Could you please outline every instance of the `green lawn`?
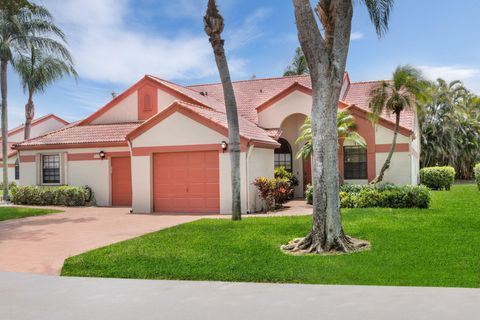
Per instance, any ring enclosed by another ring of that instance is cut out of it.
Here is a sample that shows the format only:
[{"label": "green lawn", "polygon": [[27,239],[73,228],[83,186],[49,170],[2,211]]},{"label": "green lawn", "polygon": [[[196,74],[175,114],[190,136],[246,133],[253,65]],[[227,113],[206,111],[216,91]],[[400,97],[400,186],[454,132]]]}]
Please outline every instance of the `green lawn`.
[{"label": "green lawn", "polygon": [[50,209],[36,208],[9,207],[0,207],[0,222],[5,220],[23,218],[32,216],[36,216],[62,212],[62,211]]},{"label": "green lawn", "polygon": [[433,192],[432,208],[427,210],[405,209],[356,209],[344,210],[344,224],[347,233],[355,237],[370,240],[373,246],[370,251],[346,255],[332,256],[295,256],[283,254],[279,249],[280,245],[295,237],[303,235],[310,229],[310,217],[249,218],[235,223],[228,220],[206,219],[172,228],[95,250],[67,259],[61,275],[153,279],[179,279],[266,282],[379,285],[480,287],[480,193],[474,185],[454,186],[451,192]]}]

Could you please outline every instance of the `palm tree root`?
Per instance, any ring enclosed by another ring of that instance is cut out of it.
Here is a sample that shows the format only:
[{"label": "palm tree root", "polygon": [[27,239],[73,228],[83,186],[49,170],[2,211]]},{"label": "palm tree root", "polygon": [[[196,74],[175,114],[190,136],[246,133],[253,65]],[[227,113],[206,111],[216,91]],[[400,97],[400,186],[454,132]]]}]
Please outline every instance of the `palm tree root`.
[{"label": "palm tree root", "polygon": [[371,246],[369,241],[354,238],[344,235],[337,237],[327,243],[326,241],[322,242],[319,238],[314,236],[311,233],[303,238],[297,238],[292,240],[280,248],[284,253],[295,254],[316,254],[329,255],[342,254],[369,250]]}]

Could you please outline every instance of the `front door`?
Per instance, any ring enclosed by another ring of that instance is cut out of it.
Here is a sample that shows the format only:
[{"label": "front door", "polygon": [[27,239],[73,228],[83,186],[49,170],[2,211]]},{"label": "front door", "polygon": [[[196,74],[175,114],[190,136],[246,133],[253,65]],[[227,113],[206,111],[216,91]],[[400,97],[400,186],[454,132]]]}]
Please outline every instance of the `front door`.
[{"label": "front door", "polygon": [[131,168],[131,157],[111,157],[111,172],[112,194],[112,206],[131,206],[132,202],[132,191]]},{"label": "front door", "polygon": [[303,162],[303,182],[304,192],[306,191],[306,187],[307,185],[312,183],[312,174],[311,157],[307,158],[309,159],[304,159]]}]

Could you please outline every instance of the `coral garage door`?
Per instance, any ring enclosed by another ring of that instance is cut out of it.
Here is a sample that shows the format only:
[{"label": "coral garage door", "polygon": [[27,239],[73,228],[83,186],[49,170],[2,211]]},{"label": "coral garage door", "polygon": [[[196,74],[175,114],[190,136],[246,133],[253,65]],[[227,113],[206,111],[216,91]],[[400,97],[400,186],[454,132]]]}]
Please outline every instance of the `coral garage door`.
[{"label": "coral garage door", "polygon": [[154,154],[153,163],[153,199],[155,212],[188,213],[219,213],[219,158],[218,151],[206,151],[204,152],[189,152],[167,153]]},{"label": "coral garage door", "polygon": [[132,202],[132,192],[131,169],[131,157],[112,157],[111,162],[112,198],[112,206],[131,206]]}]

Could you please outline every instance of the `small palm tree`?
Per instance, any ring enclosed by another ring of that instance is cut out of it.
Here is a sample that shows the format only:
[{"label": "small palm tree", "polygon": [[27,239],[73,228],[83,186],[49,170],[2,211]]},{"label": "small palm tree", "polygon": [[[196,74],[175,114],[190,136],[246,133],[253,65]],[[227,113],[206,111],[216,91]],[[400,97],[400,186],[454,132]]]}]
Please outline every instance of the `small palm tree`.
[{"label": "small palm tree", "polygon": [[[8,154],[8,119],[7,96],[7,86],[8,64],[14,62],[19,56],[23,52],[30,50],[31,46],[38,48],[47,53],[60,56],[65,59],[71,59],[70,54],[61,42],[65,43],[65,34],[53,23],[53,18],[48,10],[41,6],[33,4],[28,1],[24,0],[18,2],[11,0],[0,3],[0,77],[1,99],[2,155]],[[8,200],[8,175],[7,170],[3,170],[3,199]],[[3,156],[3,168],[7,168],[7,157]]]},{"label": "small palm tree", "polygon": [[376,123],[382,113],[391,114],[395,114],[395,125],[392,143],[387,157],[377,177],[370,183],[374,184],[382,181],[386,170],[390,167],[391,160],[396,146],[397,138],[400,125],[400,119],[402,111],[415,108],[415,103],[416,97],[420,95],[425,84],[425,82],[420,71],[408,65],[397,67],[393,74],[393,81],[383,81],[377,86],[372,89],[370,93],[370,98],[371,118]]},{"label": "small palm tree", "polygon": [[71,58],[64,58],[60,56],[45,55],[38,49],[32,46],[29,55],[23,55],[15,62],[14,67],[21,79],[23,89],[28,95],[28,100],[25,106],[25,122],[24,139],[30,139],[31,123],[34,117],[35,112],[33,98],[36,93],[44,92],[49,85],[66,75],[77,77]]},{"label": "small palm tree", "polygon": [[[337,117],[338,138],[346,141],[350,141],[356,144],[361,146],[365,146],[364,139],[357,133],[356,128],[355,119],[353,115],[349,114],[348,109],[344,109],[342,110],[338,110]],[[304,144],[297,153],[297,158],[308,159],[311,155],[313,150],[312,143],[312,139],[311,122],[310,117],[306,117],[304,124],[300,128],[301,133],[295,142],[298,144]]]},{"label": "small palm tree", "polygon": [[297,47],[293,60],[291,65],[287,67],[287,68],[283,75],[286,76],[302,75],[309,74],[309,70],[307,62],[302,50],[300,47]]}]

